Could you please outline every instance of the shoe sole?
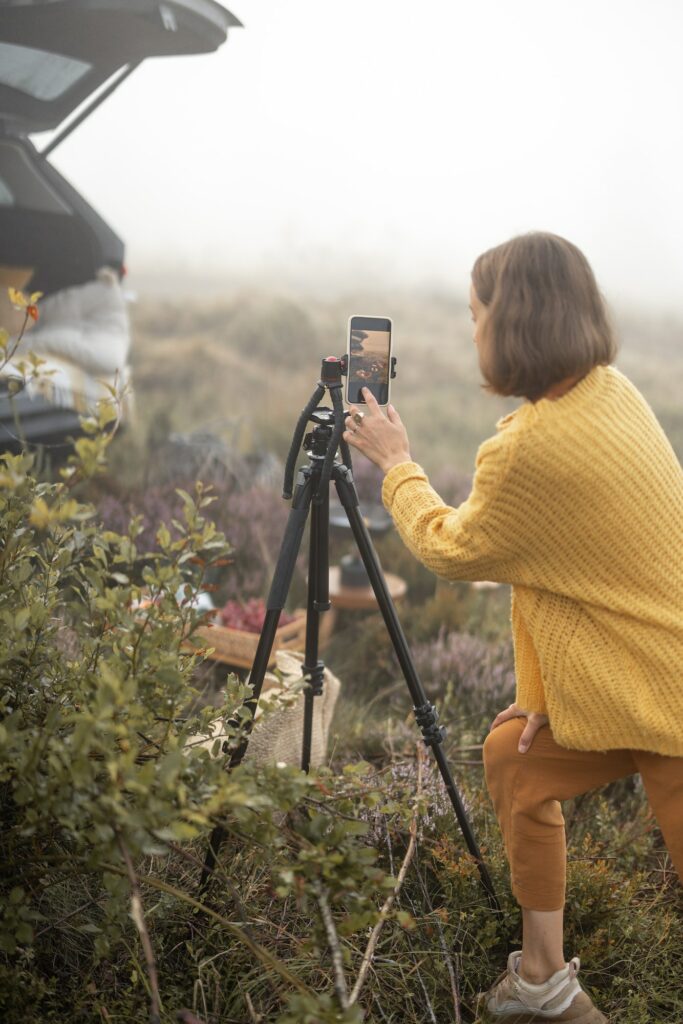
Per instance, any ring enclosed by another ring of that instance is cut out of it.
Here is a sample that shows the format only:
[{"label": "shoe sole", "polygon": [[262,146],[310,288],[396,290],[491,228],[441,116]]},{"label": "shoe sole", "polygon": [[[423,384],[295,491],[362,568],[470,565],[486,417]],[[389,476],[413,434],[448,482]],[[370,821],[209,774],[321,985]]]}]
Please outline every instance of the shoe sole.
[{"label": "shoe sole", "polygon": [[569,1007],[558,1016],[550,1016],[539,1013],[526,1012],[501,1015],[493,1015],[484,1008],[478,1011],[475,1024],[540,1024],[544,1022],[562,1024],[566,1022],[573,1024],[609,1024],[608,1020],[594,1005],[586,993],[581,992],[573,1001]]}]

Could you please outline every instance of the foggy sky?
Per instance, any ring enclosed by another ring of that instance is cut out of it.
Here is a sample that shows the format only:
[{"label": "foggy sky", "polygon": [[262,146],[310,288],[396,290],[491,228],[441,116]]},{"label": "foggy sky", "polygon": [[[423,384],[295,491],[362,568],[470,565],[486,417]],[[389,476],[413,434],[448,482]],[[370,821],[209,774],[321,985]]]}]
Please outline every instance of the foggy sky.
[{"label": "foggy sky", "polygon": [[126,241],[131,271],[177,264],[192,273],[234,280],[263,273],[303,282],[321,275],[347,283],[368,278],[401,283],[448,283],[464,293],[471,264],[480,251],[519,232],[540,228],[563,234],[584,249],[610,301],[683,310],[683,5],[677,0],[419,0],[229,0],[224,4],[244,23],[214,55],[148,60],[51,158]]}]

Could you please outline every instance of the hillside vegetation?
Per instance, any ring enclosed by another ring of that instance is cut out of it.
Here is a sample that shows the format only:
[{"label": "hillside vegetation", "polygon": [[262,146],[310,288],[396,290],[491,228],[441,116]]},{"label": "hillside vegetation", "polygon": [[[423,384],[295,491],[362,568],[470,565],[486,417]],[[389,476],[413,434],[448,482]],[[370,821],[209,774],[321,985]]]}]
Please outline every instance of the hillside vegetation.
[{"label": "hillside vegetation", "polygon": [[[392,398],[407,426],[415,454],[430,474],[449,466],[462,473],[471,473],[478,444],[493,432],[496,420],[520,403],[515,399],[499,399],[483,393],[466,301],[439,294],[374,293],[345,295],[330,299],[252,292],[242,292],[228,299],[143,300],[133,307],[135,381],[141,422],[149,428],[160,415],[180,431],[209,429],[232,438],[231,426],[240,424],[239,444],[246,448],[258,443],[284,456],[299,410],[314,388],[323,356],[344,353],[347,316],[359,310],[391,315],[394,321],[394,353],[398,359],[398,375],[392,386]],[[620,347],[616,365],[635,382],[657,414],[680,458],[683,452],[683,404],[679,387],[683,372],[683,322],[670,317],[614,313]]]},{"label": "hillside vegetation", "polygon": [[[195,602],[201,591],[220,604],[266,596],[289,509],[281,496],[282,466],[299,413],[315,387],[323,356],[343,353],[349,313],[386,313],[394,318],[398,373],[392,397],[410,432],[413,453],[447,501],[458,503],[468,494],[477,447],[518,401],[493,398],[482,392],[466,303],[440,294],[375,293],[312,297],[253,290],[218,298],[142,298],[133,308],[136,419],[109,446],[106,410],[79,445],[67,486],[48,480],[29,456],[0,462],[0,863],[0,1011],[6,1024],[95,1022],[169,1024],[441,1024],[473,1022],[476,993],[491,984],[520,938],[520,913],[511,897],[504,851],[484,785],[480,748],[490,722],[515,693],[508,588],[440,583],[411,557],[393,530],[375,538],[383,567],[408,583],[398,611],[421,679],[448,730],[444,748],[502,906],[501,918],[492,913],[432,759],[425,753],[404,681],[380,614],[339,610],[324,648],[325,662],[342,683],[331,725],[327,763],[304,777],[293,757],[274,764],[255,756],[230,773],[225,770],[242,734],[245,675],[208,660],[206,645],[188,639],[203,621]],[[639,780],[627,779],[564,805],[569,849],[566,955],[581,955],[582,981],[611,1020],[623,1024],[679,1024],[683,1018],[683,898]],[[683,452],[683,323],[622,314],[619,366],[643,390],[680,457]],[[378,502],[381,476],[357,454],[353,465],[362,502]],[[303,542],[287,604],[289,612],[306,603],[307,539]],[[198,887],[208,839],[218,824],[225,838],[206,890]],[[349,532],[337,527],[329,537],[332,563],[352,549]],[[275,697],[261,724],[267,738],[290,705]],[[213,736],[215,718],[227,724],[227,750]]]}]

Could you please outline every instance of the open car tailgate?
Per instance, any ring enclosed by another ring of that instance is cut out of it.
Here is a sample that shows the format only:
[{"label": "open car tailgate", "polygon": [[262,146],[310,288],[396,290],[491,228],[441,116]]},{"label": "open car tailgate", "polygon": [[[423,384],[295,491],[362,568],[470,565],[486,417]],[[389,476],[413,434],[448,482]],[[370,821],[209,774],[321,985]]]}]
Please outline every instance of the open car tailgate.
[{"label": "open car tailgate", "polygon": [[0,115],[7,134],[26,134],[55,128],[119,69],[151,57],[213,52],[225,41],[229,28],[241,25],[238,19],[214,0],[46,0],[0,0]]}]

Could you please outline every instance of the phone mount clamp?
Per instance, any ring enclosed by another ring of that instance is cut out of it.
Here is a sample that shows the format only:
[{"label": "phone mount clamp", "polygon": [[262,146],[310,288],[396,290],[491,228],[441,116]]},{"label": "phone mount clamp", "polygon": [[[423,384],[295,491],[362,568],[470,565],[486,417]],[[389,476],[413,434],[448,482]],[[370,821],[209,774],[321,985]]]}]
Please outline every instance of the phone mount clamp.
[{"label": "phone mount clamp", "polygon": [[[353,534],[413,702],[413,711],[426,745],[431,748],[468,849],[475,862],[491,909],[500,916],[500,906],[442,747],[447,730],[438,723],[438,712],[428,699],[416,671],[400,621],[360,509],[353,478],[350,450],[343,438],[345,416],[342,399],[342,377],[345,372],[345,358],[325,357],[318,384],[297,422],[285,467],[283,498],[293,500],[266,604],[266,613],[249,679],[253,692],[243,705],[249,712],[241,743],[233,750],[227,770],[238,766],[245,755],[279,620],[290,587],[308,516],[311,511],[305,656],[301,672],[308,683],[305,692],[301,768],[307,772],[310,766],[314,700],[323,693],[324,663],[318,657],[320,616],[331,607],[329,596],[329,484],[333,480]],[[213,870],[225,833],[220,824],[211,833],[200,883],[202,892]],[[309,464],[301,467],[294,487],[295,464],[301,447],[309,454]],[[332,408],[319,405],[326,392],[331,396]],[[395,376],[395,357],[391,357],[391,375]],[[305,433],[308,422],[315,424],[312,431]]]}]

